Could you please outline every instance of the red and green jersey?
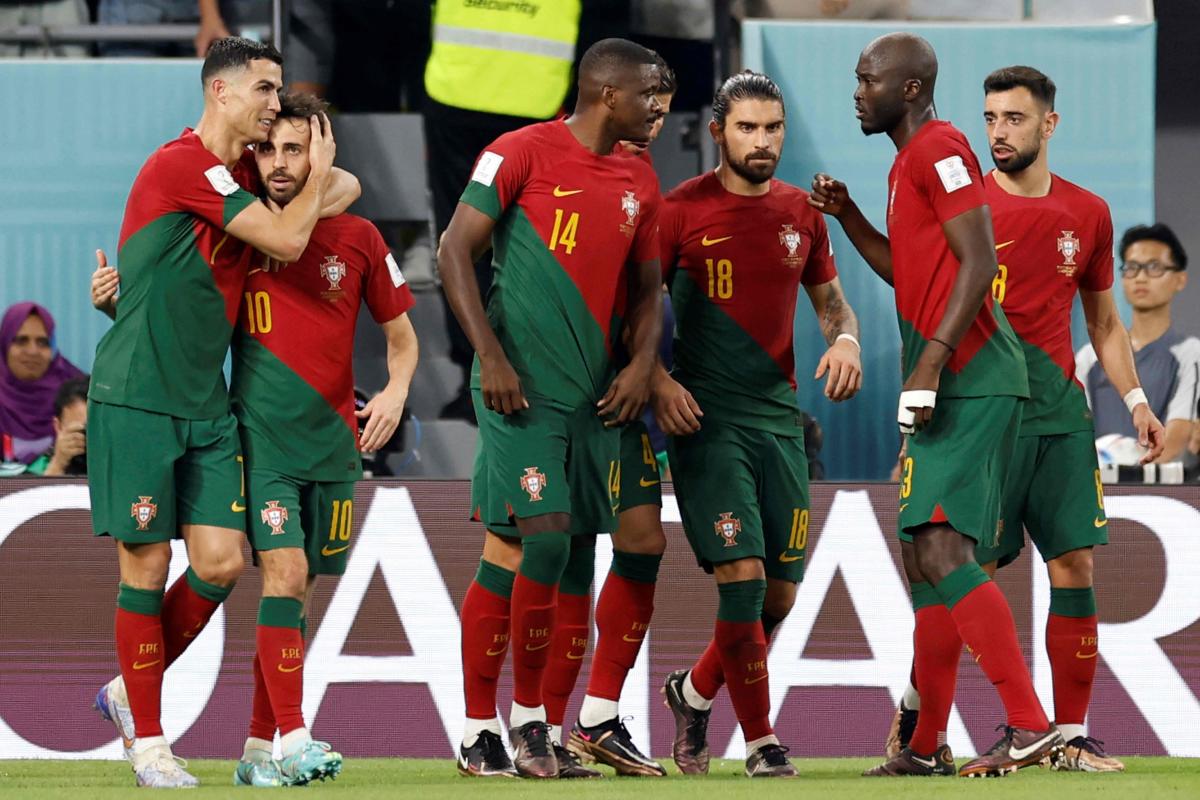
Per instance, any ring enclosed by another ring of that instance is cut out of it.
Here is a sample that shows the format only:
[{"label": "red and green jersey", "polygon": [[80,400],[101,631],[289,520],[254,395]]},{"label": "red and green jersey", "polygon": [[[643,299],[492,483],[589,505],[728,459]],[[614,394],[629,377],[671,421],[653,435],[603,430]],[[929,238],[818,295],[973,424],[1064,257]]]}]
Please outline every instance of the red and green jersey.
[{"label": "red and green jersey", "polygon": [[[889,176],[887,224],[902,345],[903,376],[907,379],[924,347],[940,325],[960,267],[941,226],[961,214],[987,204],[979,164],[963,134],[946,121],[933,121],[926,123],[898,153]],[[1007,319],[989,295],[941,373],[938,394],[943,397],[971,397],[997,395],[1028,396],[1028,384],[1022,351]]]},{"label": "red and green jersey", "polygon": [[1113,282],[1113,236],[1110,212],[1102,198],[1054,175],[1048,195],[1034,198],[1011,195],[998,185],[992,172],[982,178],[988,205],[991,210],[1000,270],[992,290],[1020,341],[1027,365],[1030,397],[1022,412],[1021,435],[1059,434],[1092,429],[1092,419],[1082,385],[1075,379],[1075,363],[1070,328],[1072,303],[1079,288],[1094,292],[1109,290]]},{"label": "red and green jersey", "polygon": [[125,210],[118,248],[121,288],[115,323],[98,344],[89,394],[95,400],[188,419],[214,418],[228,412],[228,396],[222,370],[240,303],[250,248],[224,232],[225,226],[256,199],[259,183],[252,151],[247,150],[231,172],[190,129],[155,152],[142,167],[132,187]]},{"label": "red and green jersey", "polygon": [[[581,145],[562,120],[531,125],[498,138],[480,156],[461,200],[497,221],[493,233],[493,282],[486,305],[489,321],[530,398],[572,409],[597,401],[608,387],[619,288],[629,275],[627,266],[657,259],[658,182],[653,171],[642,159],[596,154]],[[471,385],[478,387],[477,373]]]},{"label": "red and green jersey", "polygon": [[352,361],[354,337],[359,310],[364,299],[375,321],[385,323],[407,312],[413,306],[413,296],[379,232],[371,223],[357,216],[344,214],[318,221],[300,261],[279,268],[257,253],[246,281],[238,329],[234,337],[232,387],[233,410],[239,421],[248,467],[269,470],[302,480],[335,482],[357,480],[361,473],[354,405]]},{"label": "red and green jersey", "polygon": [[748,197],[727,192],[712,172],[684,182],[666,197],[660,224],[661,263],[668,274],[676,319],[674,376],[693,394],[708,419],[718,419],[787,436],[800,436],[803,432],[796,396],[793,343],[794,319],[799,286],[826,284],[837,275],[824,218],[806,203],[807,192],[775,179],[766,195]]}]

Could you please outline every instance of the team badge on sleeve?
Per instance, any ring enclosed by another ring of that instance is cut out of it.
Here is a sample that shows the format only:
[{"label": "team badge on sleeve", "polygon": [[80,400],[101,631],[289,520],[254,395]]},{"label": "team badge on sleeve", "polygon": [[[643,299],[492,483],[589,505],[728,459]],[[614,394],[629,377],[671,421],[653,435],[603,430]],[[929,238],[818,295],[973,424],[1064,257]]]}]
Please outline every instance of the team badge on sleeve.
[{"label": "team badge on sleeve", "polygon": [[784,224],[779,234],[779,242],[786,248],[787,253],[782,259],[784,264],[790,268],[796,268],[802,263],[803,258],[796,253],[802,242],[802,238],[800,233],[794,230],[792,224]]},{"label": "team badge on sleeve", "polygon": [[491,186],[499,168],[505,157],[490,151],[485,151],[480,157],[471,176],[471,180],[486,186]]},{"label": "team badge on sleeve", "polygon": [[946,192],[951,193],[971,184],[972,180],[961,156],[955,155],[935,162],[934,166]]},{"label": "team badge on sleeve", "polygon": [[636,228],[637,220],[640,210],[640,202],[633,191],[625,191],[621,201],[621,208],[626,216],[626,221],[620,225],[620,229],[628,236],[632,236]]},{"label": "team badge on sleeve", "polygon": [[737,518],[733,517],[732,512],[722,512],[714,524],[715,533],[723,538],[725,547],[735,547],[737,544],[736,538],[742,529],[742,524]]},{"label": "team badge on sleeve", "polygon": [[531,502],[541,501],[541,492],[545,489],[546,481],[546,476],[535,467],[525,467],[525,472],[520,479],[520,487],[529,494]]},{"label": "team badge on sleeve", "polygon": [[279,505],[279,502],[275,500],[266,501],[266,506],[260,511],[260,517],[262,522],[270,526],[272,535],[279,535],[284,533],[284,525],[289,518],[288,509]]},{"label": "team badge on sleeve", "polygon": [[215,165],[203,173],[215,191],[224,196],[229,196],[235,193],[240,187],[232,176],[228,169],[223,165]]},{"label": "team badge on sleeve", "polygon": [[1077,267],[1075,258],[1080,252],[1080,240],[1074,236],[1073,231],[1062,230],[1062,237],[1057,238],[1057,250],[1063,256],[1064,262],[1056,269],[1059,273],[1069,277],[1073,276]]},{"label": "team badge on sleeve", "polygon": [[139,502],[131,504],[131,516],[137,523],[137,529],[143,531],[148,530],[149,523],[157,516],[157,505],[152,502],[152,496],[139,496]]}]

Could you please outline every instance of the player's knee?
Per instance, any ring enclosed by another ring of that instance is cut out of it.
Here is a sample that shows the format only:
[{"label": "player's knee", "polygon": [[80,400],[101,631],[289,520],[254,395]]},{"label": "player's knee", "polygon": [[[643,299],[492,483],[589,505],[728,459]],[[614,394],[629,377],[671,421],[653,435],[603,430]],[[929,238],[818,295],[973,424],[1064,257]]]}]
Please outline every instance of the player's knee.
[{"label": "player's knee", "polygon": [[543,532],[524,537],[522,544],[522,557],[519,569],[521,574],[540,583],[552,585],[558,583],[565,568],[571,552],[570,538],[566,533],[552,532]]},{"label": "player's knee", "polygon": [[304,551],[298,548],[283,548],[275,551],[270,551],[270,557],[260,557],[263,586],[263,596],[290,597],[301,600],[305,600],[308,581],[308,566]]},{"label": "player's knee", "polygon": [[781,621],[786,618],[794,606],[796,595],[796,584],[788,582],[769,580],[763,608],[764,617],[769,617],[777,621]]},{"label": "player's knee", "polygon": [[196,575],[204,582],[223,587],[232,587],[240,577],[244,569],[244,559],[239,549],[229,553],[223,553],[206,559],[202,561],[193,562],[191,566]]},{"label": "player's knee", "polygon": [[619,531],[613,538],[614,548],[625,552],[646,555],[661,555],[665,553],[666,545],[666,539],[665,534],[660,524],[641,527],[627,531]]},{"label": "player's knee", "polygon": [[762,560],[757,558],[744,558],[714,565],[714,575],[718,583],[727,583],[758,580],[765,580],[766,576]]},{"label": "player's knee", "polygon": [[1051,560],[1048,564],[1052,586],[1069,588],[1091,586],[1093,582],[1093,569],[1094,565],[1092,548],[1088,547],[1071,551]]}]

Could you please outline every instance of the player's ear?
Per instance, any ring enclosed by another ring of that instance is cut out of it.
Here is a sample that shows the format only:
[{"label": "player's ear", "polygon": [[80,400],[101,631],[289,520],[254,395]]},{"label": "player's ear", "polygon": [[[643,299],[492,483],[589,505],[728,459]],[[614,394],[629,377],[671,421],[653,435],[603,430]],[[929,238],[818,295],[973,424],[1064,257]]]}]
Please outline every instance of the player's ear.
[{"label": "player's ear", "polygon": [[603,84],[601,90],[601,102],[610,110],[614,110],[617,103],[617,87],[609,84]]},{"label": "player's ear", "polygon": [[903,95],[906,102],[910,102],[916,99],[920,94],[924,85],[921,80],[915,78],[911,78],[904,81]]},{"label": "player's ear", "polygon": [[1055,131],[1060,118],[1056,111],[1051,110],[1045,114],[1043,121],[1043,139],[1049,139],[1053,135]]},{"label": "player's ear", "polygon": [[723,140],[723,133],[722,129],[715,120],[709,120],[709,128],[710,134],[714,142],[720,145]]}]

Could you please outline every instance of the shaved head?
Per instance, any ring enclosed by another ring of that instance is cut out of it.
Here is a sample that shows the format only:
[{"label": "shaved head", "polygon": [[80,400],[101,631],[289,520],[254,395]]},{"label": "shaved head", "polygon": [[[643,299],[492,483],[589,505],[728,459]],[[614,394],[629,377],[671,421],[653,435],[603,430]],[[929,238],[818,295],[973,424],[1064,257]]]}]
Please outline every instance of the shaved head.
[{"label": "shaved head", "polygon": [[579,95],[573,118],[584,117],[596,120],[605,131],[605,138],[648,144],[652,129],[663,113],[657,97],[662,87],[661,60],[653,51],[627,39],[609,38],[595,43],[584,53],[579,66]]},{"label": "shaved head", "polygon": [[915,80],[921,83],[921,94],[932,98],[938,67],[936,55],[928,41],[912,33],[898,32],[884,35],[871,42],[862,53],[861,58],[870,61],[877,70],[890,71],[902,80]]},{"label": "shaved head", "polygon": [[871,42],[861,53],[856,69],[858,84],[854,97],[856,110],[864,134],[891,133],[909,114],[926,114],[932,106],[937,72],[937,57],[927,40],[913,34],[900,32],[884,35]]},{"label": "shaved head", "polygon": [[607,38],[590,46],[581,59],[579,67],[579,98],[586,102],[599,102],[605,86],[616,87],[630,84],[644,74],[646,68],[651,67],[657,72],[658,59],[653,51],[629,40],[618,38]]}]

